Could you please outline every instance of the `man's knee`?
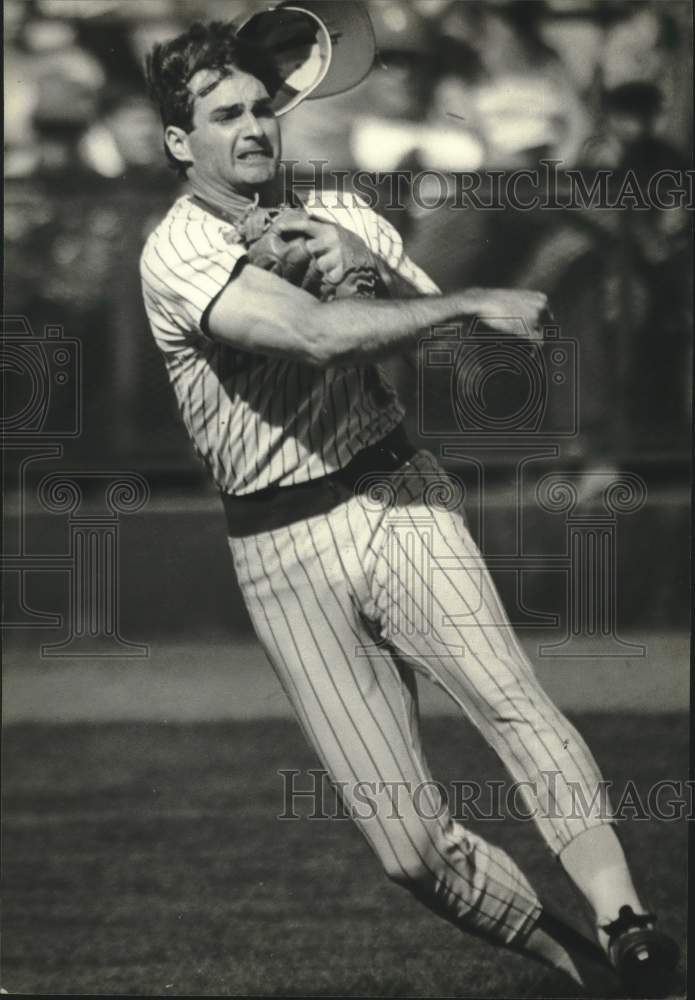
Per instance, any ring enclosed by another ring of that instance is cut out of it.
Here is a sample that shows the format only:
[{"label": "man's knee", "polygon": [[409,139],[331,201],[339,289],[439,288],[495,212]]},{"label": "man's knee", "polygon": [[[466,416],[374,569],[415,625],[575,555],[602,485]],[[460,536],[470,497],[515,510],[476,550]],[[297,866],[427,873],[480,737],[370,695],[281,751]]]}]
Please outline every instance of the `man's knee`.
[{"label": "man's knee", "polygon": [[423,858],[419,856],[408,854],[386,860],[382,859],[383,869],[388,879],[404,888],[413,889],[424,884],[432,878],[432,874]]},{"label": "man's knee", "polygon": [[412,832],[403,848],[387,859],[381,858],[386,876],[395,883],[416,892],[427,886],[440,880],[444,869],[448,867],[443,831],[438,827],[432,827],[415,832]]}]

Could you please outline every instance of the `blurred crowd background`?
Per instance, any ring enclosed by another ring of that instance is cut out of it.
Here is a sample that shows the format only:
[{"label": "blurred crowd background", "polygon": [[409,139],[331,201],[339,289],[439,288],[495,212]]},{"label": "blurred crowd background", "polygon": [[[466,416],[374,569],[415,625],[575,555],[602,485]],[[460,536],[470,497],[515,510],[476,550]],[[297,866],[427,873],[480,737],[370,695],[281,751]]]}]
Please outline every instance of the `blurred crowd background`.
[{"label": "blurred crowd background", "polygon": [[[84,464],[119,463],[184,480],[203,476],[180,425],[162,364],[147,329],[139,288],[138,260],[143,241],[179,191],[179,183],[164,161],[160,122],[145,93],[142,60],[154,42],[174,35],[194,19],[233,19],[264,4],[230,0],[5,0],[6,315],[27,317],[36,335],[56,323],[82,344],[84,400],[83,433],[70,447]],[[373,71],[360,87],[345,96],[305,103],[282,120],[286,156],[305,170],[308,160],[324,158],[333,169],[479,171],[531,168],[547,157],[584,172],[589,183],[596,169],[611,168],[617,186],[628,169],[645,179],[662,169],[688,170],[692,120],[691,7],[685,0],[453,0],[369,0],[380,53]],[[642,459],[681,469],[689,452],[691,359],[690,214],[683,208],[642,210],[462,211],[419,209],[405,187],[405,207],[387,213],[402,233],[410,254],[445,290],[468,285],[518,285],[548,292],[564,336],[576,339],[580,349],[581,433],[571,446],[579,462],[628,464]]]}]

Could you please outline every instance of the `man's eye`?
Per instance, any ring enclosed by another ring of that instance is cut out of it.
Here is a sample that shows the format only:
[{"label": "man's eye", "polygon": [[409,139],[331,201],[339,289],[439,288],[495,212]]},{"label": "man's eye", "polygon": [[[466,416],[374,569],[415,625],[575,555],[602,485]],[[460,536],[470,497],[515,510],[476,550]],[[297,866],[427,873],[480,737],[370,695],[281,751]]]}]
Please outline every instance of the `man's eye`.
[{"label": "man's eye", "polygon": [[257,117],[275,117],[274,112],[272,107],[270,103],[267,102],[260,105],[258,105],[254,108],[254,112]]}]

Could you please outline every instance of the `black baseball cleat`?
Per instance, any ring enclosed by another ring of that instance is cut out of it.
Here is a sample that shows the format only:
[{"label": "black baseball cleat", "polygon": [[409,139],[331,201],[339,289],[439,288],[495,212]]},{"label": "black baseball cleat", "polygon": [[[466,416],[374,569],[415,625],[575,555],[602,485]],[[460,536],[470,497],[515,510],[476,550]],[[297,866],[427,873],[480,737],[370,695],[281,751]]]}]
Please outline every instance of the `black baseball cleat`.
[{"label": "black baseball cleat", "polygon": [[667,997],[674,987],[675,973],[680,955],[678,945],[670,937],[654,928],[656,917],[651,914],[635,914],[630,906],[625,905],[620,908],[618,918],[601,928],[609,937],[608,950],[609,957],[630,1000],[642,1000]]}]

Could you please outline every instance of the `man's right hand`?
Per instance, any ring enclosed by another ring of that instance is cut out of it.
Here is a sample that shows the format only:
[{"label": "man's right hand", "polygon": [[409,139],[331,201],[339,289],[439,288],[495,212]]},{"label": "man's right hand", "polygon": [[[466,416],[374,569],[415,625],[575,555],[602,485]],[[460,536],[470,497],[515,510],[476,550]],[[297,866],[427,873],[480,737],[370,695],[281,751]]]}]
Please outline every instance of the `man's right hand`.
[{"label": "man's right hand", "polygon": [[548,305],[548,298],[543,292],[509,289],[481,289],[470,289],[476,300],[476,315],[486,326],[493,330],[531,340],[538,340],[543,338],[543,326],[554,319]]}]

